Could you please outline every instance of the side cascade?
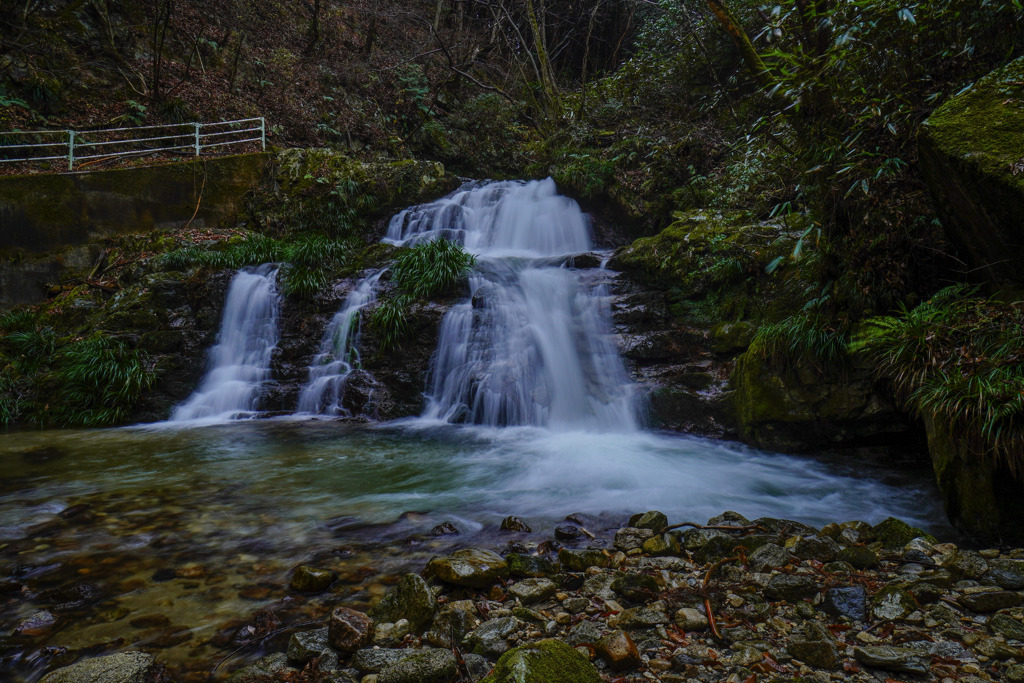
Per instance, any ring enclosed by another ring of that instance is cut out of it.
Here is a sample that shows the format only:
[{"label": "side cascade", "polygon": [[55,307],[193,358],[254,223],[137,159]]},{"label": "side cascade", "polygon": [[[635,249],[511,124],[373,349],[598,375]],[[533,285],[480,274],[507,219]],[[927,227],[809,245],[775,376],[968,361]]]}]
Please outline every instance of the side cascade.
[{"label": "side cascade", "polygon": [[361,329],[361,311],[375,302],[377,285],[385,268],[364,279],[348,294],[342,307],[328,325],[318,351],[309,368],[309,379],[299,395],[297,414],[347,415],[348,411],[342,405],[346,380],[354,369],[359,367],[359,354],[358,345]]},{"label": "side cascade", "polygon": [[252,416],[256,412],[264,384],[269,380],[271,358],[279,339],[278,322],[280,304],[277,286],[278,266],[265,264],[258,267],[238,270],[230,285],[216,345],[209,351],[209,369],[196,390],[188,400],[175,408],[170,418],[172,422],[215,422]]},{"label": "side cascade", "polygon": [[470,279],[472,298],[452,308],[444,318],[430,373],[425,419],[495,426],[527,425],[569,430],[631,431],[637,427],[634,393],[612,338],[606,271],[565,268],[566,257],[592,250],[589,220],[575,201],[558,194],[553,179],[543,181],[472,183],[443,199],[402,211],[391,220],[386,241],[402,246],[441,237],[459,243],[478,257],[478,265]]}]

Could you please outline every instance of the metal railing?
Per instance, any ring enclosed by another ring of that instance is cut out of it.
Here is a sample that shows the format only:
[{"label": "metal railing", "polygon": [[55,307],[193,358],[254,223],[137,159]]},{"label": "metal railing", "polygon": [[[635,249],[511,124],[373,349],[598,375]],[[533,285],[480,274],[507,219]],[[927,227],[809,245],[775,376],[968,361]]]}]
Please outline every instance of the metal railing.
[{"label": "metal railing", "polygon": [[[242,145],[259,142],[261,150],[266,149],[266,126],[264,117],[209,123],[200,122],[78,131],[73,130],[27,131],[13,131],[0,133],[0,163],[18,163],[65,160],[69,171],[97,161],[162,152],[187,152],[195,156],[201,156],[205,150],[222,149],[235,145]],[[26,143],[11,143],[12,136],[25,136]],[[140,133],[149,136],[140,138]]]}]

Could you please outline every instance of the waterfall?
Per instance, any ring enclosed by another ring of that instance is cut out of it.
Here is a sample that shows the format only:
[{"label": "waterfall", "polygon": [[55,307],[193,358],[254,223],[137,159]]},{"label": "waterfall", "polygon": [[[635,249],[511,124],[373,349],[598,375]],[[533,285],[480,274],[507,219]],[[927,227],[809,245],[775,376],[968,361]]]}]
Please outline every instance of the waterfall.
[{"label": "waterfall", "polygon": [[187,401],[175,408],[171,417],[171,421],[217,421],[246,416],[256,411],[262,385],[269,379],[271,358],[278,341],[278,323],[279,304],[276,283],[278,268],[272,264],[238,270],[229,287],[217,343],[209,352],[209,369],[196,390]]},{"label": "waterfall", "polygon": [[376,301],[376,285],[385,270],[381,270],[360,281],[348,295],[341,309],[333,318],[327,327],[318,352],[309,368],[309,378],[300,395],[297,413],[340,415],[348,413],[340,404],[344,394],[345,382],[352,370],[358,366],[359,358],[358,344],[360,333],[360,311]]},{"label": "waterfall", "polygon": [[500,182],[470,185],[437,202],[404,210],[391,220],[386,241],[406,245],[441,236],[456,241],[478,256],[478,266],[470,280],[472,299],[454,307],[445,315],[430,373],[426,418],[495,426],[530,425],[564,429],[630,430],[637,426],[630,382],[611,338],[608,291],[600,271],[588,273],[552,265],[552,258],[591,250],[589,220],[574,201],[558,194],[553,180],[529,182]]}]

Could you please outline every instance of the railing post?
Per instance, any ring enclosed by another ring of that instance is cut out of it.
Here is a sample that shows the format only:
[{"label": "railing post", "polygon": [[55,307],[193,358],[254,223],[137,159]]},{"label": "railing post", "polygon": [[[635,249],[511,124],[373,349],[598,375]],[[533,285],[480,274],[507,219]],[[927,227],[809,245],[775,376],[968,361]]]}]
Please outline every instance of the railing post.
[{"label": "railing post", "polygon": [[197,157],[200,156],[200,128],[201,124],[199,122],[195,122],[195,154]]},{"label": "railing post", "polygon": [[261,143],[262,151],[266,151],[266,141],[265,118],[260,116]]},{"label": "railing post", "polygon": [[73,170],[74,158],[74,144],[75,132],[72,130],[67,130],[69,138],[68,145],[69,148],[68,153],[68,170],[71,171]]}]

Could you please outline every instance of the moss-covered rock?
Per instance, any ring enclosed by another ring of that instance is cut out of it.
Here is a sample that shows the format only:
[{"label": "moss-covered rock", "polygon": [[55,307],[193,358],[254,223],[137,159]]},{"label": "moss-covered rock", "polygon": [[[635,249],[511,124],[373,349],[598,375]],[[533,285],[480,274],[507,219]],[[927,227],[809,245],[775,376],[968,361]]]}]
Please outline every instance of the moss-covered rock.
[{"label": "moss-covered rock", "polygon": [[757,447],[792,452],[824,447],[844,447],[872,441],[898,442],[907,440],[910,430],[906,420],[895,408],[878,394],[868,372],[855,368],[844,372],[828,370],[822,372],[805,363],[788,372],[780,372],[755,353],[747,352],[739,359],[731,379],[734,390],[732,395],[741,438],[746,442]]},{"label": "moss-covered rock", "polygon": [[969,90],[953,98],[935,111],[922,126],[919,141],[922,171],[934,196],[948,237],[976,272],[996,282],[1004,280],[1021,281],[1024,270],[1024,156],[1024,58],[1020,58],[980,80]]},{"label": "moss-covered rock", "polygon": [[602,679],[594,666],[569,645],[557,640],[543,640],[536,643],[514,648],[500,657],[493,672],[482,681],[482,683],[599,683]]},{"label": "moss-covered rock", "polygon": [[932,463],[947,515],[953,524],[973,538],[981,542],[1008,544],[1024,543],[1024,507],[1020,504],[1023,488],[1020,479],[1010,472],[1006,465],[975,451],[969,441],[956,438],[949,425],[926,415],[924,419]]}]

